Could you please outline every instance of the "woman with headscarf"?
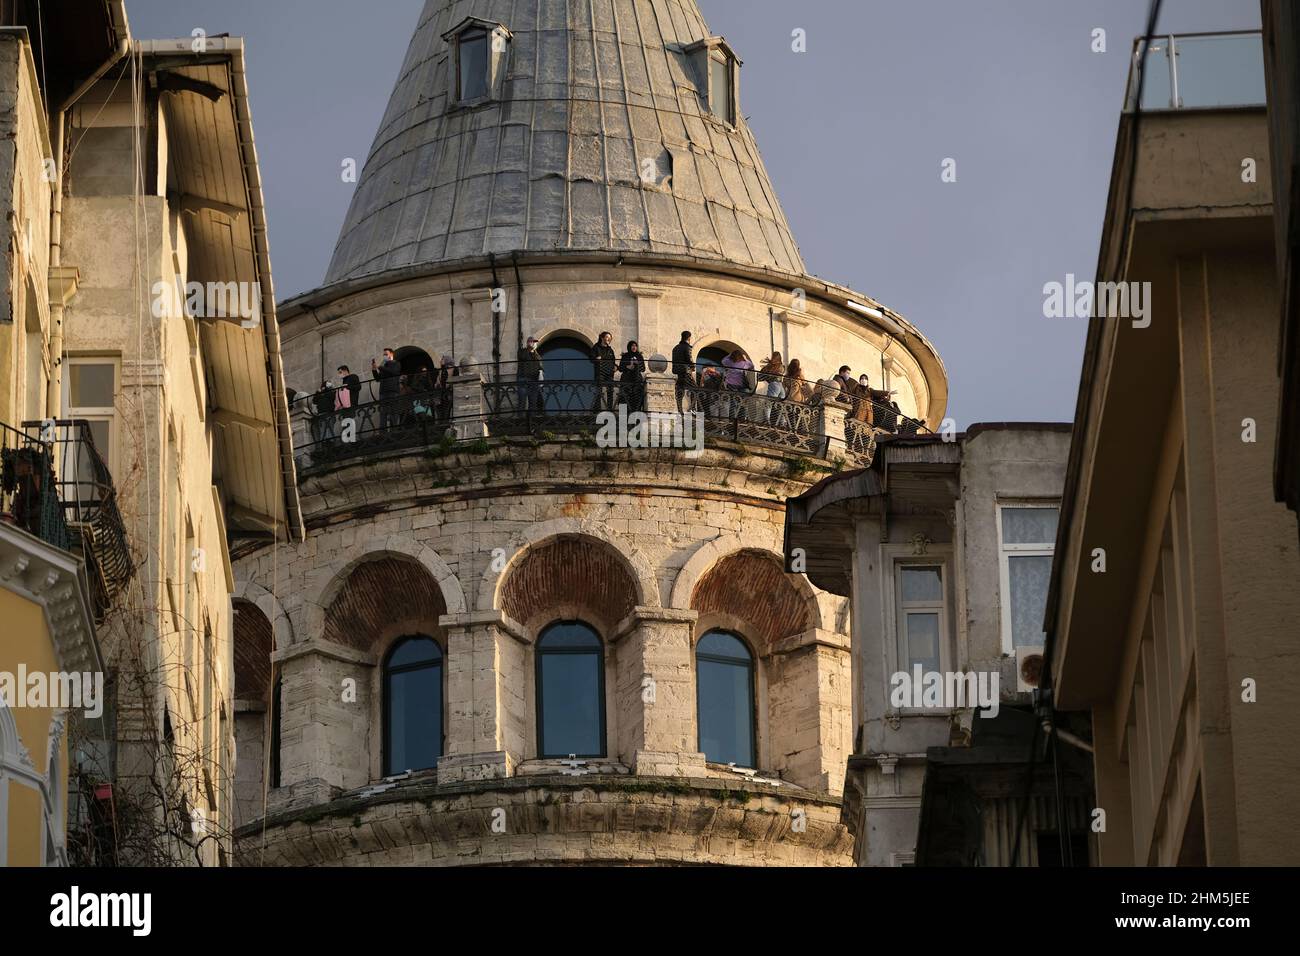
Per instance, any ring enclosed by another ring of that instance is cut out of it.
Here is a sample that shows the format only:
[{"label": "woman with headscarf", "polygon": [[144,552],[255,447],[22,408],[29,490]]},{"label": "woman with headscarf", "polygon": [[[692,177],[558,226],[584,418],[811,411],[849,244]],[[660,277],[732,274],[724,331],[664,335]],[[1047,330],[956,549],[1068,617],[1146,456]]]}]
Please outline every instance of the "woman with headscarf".
[{"label": "woman with headscarf", "polygon": [[621,402],[627,406],[629,413],[645,411],[645,360],[636,341],[630,341],[619,362],[621,393]]}]

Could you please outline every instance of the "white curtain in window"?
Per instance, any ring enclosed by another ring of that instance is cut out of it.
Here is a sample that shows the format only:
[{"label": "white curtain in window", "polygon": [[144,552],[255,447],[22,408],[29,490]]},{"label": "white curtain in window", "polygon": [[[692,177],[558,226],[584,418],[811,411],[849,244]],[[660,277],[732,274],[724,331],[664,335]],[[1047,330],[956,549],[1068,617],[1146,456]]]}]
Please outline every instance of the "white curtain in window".
[{"label": "white curtain in window", "polygon": [[1044,641],[1043,623],[1052,562],[1052,556],[1021,556],[1011,555],[1009,559],[1009,580],[1012,635],[1014,646],[1042,645]]}]

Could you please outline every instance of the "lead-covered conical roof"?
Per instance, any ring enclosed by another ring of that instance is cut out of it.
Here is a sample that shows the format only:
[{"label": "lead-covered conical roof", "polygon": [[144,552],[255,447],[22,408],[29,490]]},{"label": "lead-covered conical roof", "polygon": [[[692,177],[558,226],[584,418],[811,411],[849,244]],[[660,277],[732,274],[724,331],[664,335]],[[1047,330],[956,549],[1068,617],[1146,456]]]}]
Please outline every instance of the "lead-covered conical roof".
[{"label": "lead-covered conical roof", "polygon": [[[702,60],[686,48],[711,36],[694,0],[428,0],[351,204],[326,279],[327,284],[406,267],[514,251],[589,250],[685,255],[804,275],[804,265],[743,114],[733,129],[710,117],[697,69]],[[469,18],[500,24],[509,31],[504,79],[493,102],[449,110],[450,33]]]}]

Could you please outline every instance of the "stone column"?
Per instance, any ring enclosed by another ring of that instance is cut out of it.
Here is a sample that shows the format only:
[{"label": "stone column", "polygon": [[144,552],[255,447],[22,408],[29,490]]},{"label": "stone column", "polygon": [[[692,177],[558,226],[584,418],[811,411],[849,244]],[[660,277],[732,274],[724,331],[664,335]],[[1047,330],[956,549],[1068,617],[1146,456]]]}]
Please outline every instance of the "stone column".
[{"label": "stone column", "polygon": [[705,771],[704,755],[698,752],[695,680],[691,640],[698,612],[686,610],[638,607],[617,628],[612,642],[616,659],[616,693],[619,706],[615,747],[619,759],[633,767],[637,775],[702,776]]},{"label": "stone column", "polygon": [[452,416],[457,440],[471,440],[486,437],[489,432],[484,418],[483,381],[481,375],[476,371],[457,376],[452,379]]},{"label": "stone column", "polygon": [[767,667],[769,752],[772,769],[782,773],[782,777],[808,789],[838,794],[843,790],[844,776],[853,738],[851,704],[844,693],[851,679],[850,640],[845,634],[815,628],[776,642],[765,660]]},{"label": "stone column", "polygon": [[659,300],[664,296],[664,290],[654,286],[632,285],[628,291],[637,300],[637,315],[636,338],[644,355],[649,356],[662,349],[661,334],[659,315]]},{"label": "stone column", "polygon": [[272,658],[279,666],[281,685],[281,789],[290,793],[278,794],[272,808],[302,802],[321,802],[339,791],[366,785],[371,780],[369,743],[373,715],[378,713],[372,705],[371,679],[376,660],[373,655],[321,640],[312,640],[275,653]]},{"label": "stone column", "polygon": [[442,616],[439,623],[447,632],[447,716],[446,752],[438,766],[439,784],[501,778],[512,775],[517,764],[526,758],[529,738],[528,704],[532,655],[523,629],[499,610]]},{"label": "stone column", "polygon": [[818,391],[823,397],[821,408],[821,432],[824,442],[822,457],[829,459],[838,456],[846,458],[848,451],[845,435],[845,421],[851,409],[849,404],[829,395],[830,389],[818,386]]}]

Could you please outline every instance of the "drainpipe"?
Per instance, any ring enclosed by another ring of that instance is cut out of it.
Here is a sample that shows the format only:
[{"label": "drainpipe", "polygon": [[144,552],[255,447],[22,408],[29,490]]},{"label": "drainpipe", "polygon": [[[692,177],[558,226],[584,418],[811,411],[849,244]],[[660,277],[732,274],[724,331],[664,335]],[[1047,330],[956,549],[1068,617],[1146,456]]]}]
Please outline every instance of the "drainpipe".
[{"label": "drainpipe", "polygon": [[[55,167],[55,186],[52,201],[50,231],[50,271],[53,276],[62,265],[63,169],[64,161],[66,113],[114,67],[129,54],[131,42],[124,0],[114,0],[111,9],[114,29],[119,38],[117,46],[104,63],[65,100],[54,109],[51,117],[53,129],[52,148]],[[61,291],[50,300],[51,325],[50,346],[52,364],[47,396],[47,413],[49,418],[58,419],[62,412],[63,324],[65,308],[65,298]]]}]

